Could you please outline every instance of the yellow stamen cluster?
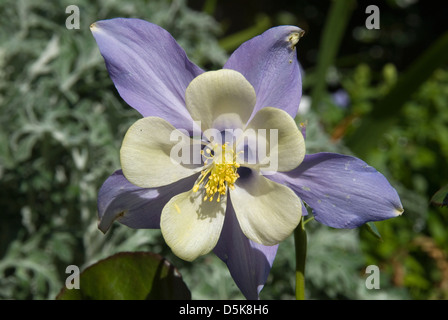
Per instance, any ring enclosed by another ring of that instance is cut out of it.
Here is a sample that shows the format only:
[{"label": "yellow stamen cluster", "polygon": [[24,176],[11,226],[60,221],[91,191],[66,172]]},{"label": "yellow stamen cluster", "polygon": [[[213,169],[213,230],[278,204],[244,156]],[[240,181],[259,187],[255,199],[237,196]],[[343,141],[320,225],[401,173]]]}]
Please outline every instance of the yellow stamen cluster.
[{"label": "yellow stamen cluster", "polygon": [[235,182],[239,177],[237,170],[240,166],[236,161],[236,155],[234,150],[228,147],[227,143],[220,146],[216,144],[213,148],[213,156],[211,153],[210,149],[206,149],[205,155],[203,150],[201,153],[206,159],[205,164],[207,165],[208,161],[212,160],[213,163],[205,170],[201,171],[201,178],[198,183],[194,185],[193,190],[196,193],[204,180],[208,175],[208,179],[205,185],[205,192],[204,201],[208,200],[212,201],[216,193],[218,193],[217,202],[220,202],[221,195],[225,195],[228,187],[233,190]]}]

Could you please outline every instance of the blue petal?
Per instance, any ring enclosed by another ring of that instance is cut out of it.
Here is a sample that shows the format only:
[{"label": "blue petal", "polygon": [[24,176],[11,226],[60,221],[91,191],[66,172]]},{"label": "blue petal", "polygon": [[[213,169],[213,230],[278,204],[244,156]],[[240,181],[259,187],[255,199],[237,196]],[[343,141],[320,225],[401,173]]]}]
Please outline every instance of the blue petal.
[{"label": "blue petal", "polygon": [[242,44],[231,56],[223,68],[233,69],[242,73],[255,89],[257,98],[257,102],[252,115],[262,108],[267,106],[280,108],[287,112],[294,118],[297,113],[302,93],[302,86],[301,73],[297,57],[295,46],[288,40],[291,34],[303,34],[300,28],[292,26],[280,26],[268,30],[262,34]]},{"label": "blue petal", "polygon": [[299,167],[289,172],[283,173],[277,173],[267,177],[275,181],[286,185],[295,191],[301,199],[307,203],[313,210],[316,220],[331,227],[340,228],[354,228],[370,221],[377,221],[395,217],[402,214],[403,208],[399,197],[396,191],[382,174],[361,160],[354,157],[330,153],[319,153],[307,156]]},{"label": "blue petal", "polygon": [[98,225],[99,229],[105,233],[110,227],[115,220],[132,228],[140,229],[145,228],[160,228],[160,217],[162,210],[165,205],[173,196],[191,189],[198,175],[194,175],[167,186],[156,188],[140,188],[130,183],[124,176],[121,170],[118,170],[107,179],[99,190],[97,203],[99,220]]},{"label": "blue petal", "polygon": [[235,215],[230,199],[228,199],[227,207],[223,229],[220,238],[214,251],[217,256],[227,264],[230,273],[236,284],[243,294],[248,299],[258,299],[259,294],[267,280],[273,262],[277,251],[278,245],[270,246],[265,246],[254,242],[248,239],[242,232]]},{"label": "blue petal", "polygon": [[192,79],[204,72],[189,60],[184,51],[167,31],[160,27],[143,20],[119,18],[116,19],[98,21],[91,26],[93,35],[105,60],[108,71],[119,93],[124,100],[144,116],[155,116],[163,118],[177,128],[191,129],[192,120],[185,107],[185,90]]}]

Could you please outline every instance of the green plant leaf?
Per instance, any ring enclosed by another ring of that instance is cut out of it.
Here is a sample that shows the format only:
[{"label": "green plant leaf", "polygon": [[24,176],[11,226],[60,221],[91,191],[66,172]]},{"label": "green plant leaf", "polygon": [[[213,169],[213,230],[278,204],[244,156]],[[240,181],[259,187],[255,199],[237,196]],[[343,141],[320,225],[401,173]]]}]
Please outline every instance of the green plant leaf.
[{"label": "green plant leaf", "polygon": [[448,206],[448,184],[447,184],[435,193],[431,200],[431,203],[440,206]]},{"label": "green plant leaf", "polygon": [[333,1],[326,21],[319,46],[318,61],[315,74],[314,84],[311,97],[312,103],[312,108],[315,110],[325,92],[327,73],[329,68],[333,64],[339,48],[348,23],[356,3],[354,0],[339,0],[337,1]]},{"label": "green plant leaf", "polygon": [[178,271],[174,266],[161,256],[153,253],[139,252],[125,252],[116,254],[98,262],[84,270],[80,275],[79,282],[79,289],[69,289],[65,287],[61,290],[56,299],[61,300],[127,300],[164,299],[191,299],[191,294]]},{"label": "green plant leaf", "polygon": [[378,230],[374,222],[368,222],[364,225],[366,225],[368,231],[375,236],[378,240],[382,241],[382,239],[381,235]]}]

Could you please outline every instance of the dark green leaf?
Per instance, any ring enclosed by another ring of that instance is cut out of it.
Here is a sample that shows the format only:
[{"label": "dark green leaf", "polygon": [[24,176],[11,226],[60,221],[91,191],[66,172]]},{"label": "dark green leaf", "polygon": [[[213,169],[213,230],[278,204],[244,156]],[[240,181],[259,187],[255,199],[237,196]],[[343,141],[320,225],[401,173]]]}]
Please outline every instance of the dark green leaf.
[{"label": "dark green leaf", "polygon": [[448,184],[447,184],[434,194],[434,195],[431,200],[431,203],[440,206],[447,206],[448,204]]},{"label": "dark green leaf", "polygon": [[191,299],[191,293],[183,281],[181,276],[174,266],[161,256],[153,253],[135,252],[119,253],[100,261],[84,270],[80,275],[79,289],[68,289],[64,287],[55,299],[61,300],[134,300],[157,299]]},{"label": "dark green leaf", "polygon": [[377,239],[382,240],[381,234],[379,232],[374,222],[368,222],[367,221],[366,226],[369,232],[373,234]]}]

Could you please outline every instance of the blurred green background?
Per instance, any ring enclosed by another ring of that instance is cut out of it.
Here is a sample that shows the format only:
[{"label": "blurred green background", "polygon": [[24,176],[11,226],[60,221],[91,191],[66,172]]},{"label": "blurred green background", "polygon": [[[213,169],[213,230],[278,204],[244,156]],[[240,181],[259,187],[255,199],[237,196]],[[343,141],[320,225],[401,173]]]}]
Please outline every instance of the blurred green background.
[{"label": "blurred green background", "polygon": [[[224,264],[211,253],[192,263],[183,262],[172,254],[164,243],[159,230],[133,230],[116,223],[105,236],[97,228],[96,197],[98,189],[106,178],[119,167],[119,148],[126,129],[140,116],[119,97],[108,75],[102,58],[88,26],[97,20],[116,17],[137,17],[161,25],[175,37],[193,61],[205,69],[218,69],[224,64],[229,54],[243,42],[275,25],[294,24],[307,31],[297,46],[299,60],[304,70],[304,95],[297,121],[307,123],[307,153],[327,151],[356,155],[385,174],[400,194],[405,210],[403,216],[375,224],[381,236],[380,240],[364,227],[353,230],[335,230],[313,221],[307,223],[309,245],[306,270],[306,296],[310,299],[448,299],[448,209],[431,203],[432,196],[448,182],[448,18],[448,6],[444,2],[415,0],[366,1],[342,0],[331,1],[195,0],[119,0],[90,1],[0,0],[0,299],[53,299],[64,285],[67,265],[76,265],[83,269],[100,259],[122,251],[149,251],[162,254],[177,267],[191,291],[193,299],[243,299]],[[261,294],[261,299],[294,299],[294,250],[292,237],[281,244],[267,283]],[[379,266],[381,273],[380,290],[367,290],[365,268],[371,264]],[[380,29],[366,29],[366,6],[374,4],[380,9]],[[65,23],[69,15],[64,11],[71,4],[80,8],[80,29],[67,29]]]}]

